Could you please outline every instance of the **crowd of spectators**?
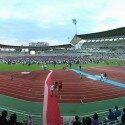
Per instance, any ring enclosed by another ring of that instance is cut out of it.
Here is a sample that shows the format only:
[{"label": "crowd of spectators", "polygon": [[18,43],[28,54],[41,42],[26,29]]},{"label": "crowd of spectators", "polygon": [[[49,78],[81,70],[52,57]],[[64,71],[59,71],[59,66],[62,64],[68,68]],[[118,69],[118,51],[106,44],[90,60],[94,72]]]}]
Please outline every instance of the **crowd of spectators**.
[{"label": "crowd of spectators", "polygon": [[69,125],[125,125],[125,109],[124,107],[122,111],[118,109],[118,106],[115,106],[115,110],[113,112],[112,109],[109,109],[107,116],[102,119],[104,120],[100,120],[99,117],[100,116],[96,113],[92,116],[94,117],[88,117],[90,116],[85,117],[84,116],[81,120],[77,114],[75,117],[75,119],[70,121]]},{"label": "crowd of spectators", "polygon": [[102,61],[105,61],[101,58],[91,58],[87,57],[75,56],[23,56],[13,57],[9,56],[11,57],[1,57],[0,60],[1,61],[8,64],[15,64],[19,63],[24,65],[27,64],[44,64],[42,63],[51,64],[65,64],[70,63],[74,64],[85,63],[98,63]]},{"label": "crowd of spectators", "polygon": [[17,119],[17,115],[15,113],[10,115],[10,118],[8,118],[8,113],[5,109],[4,112],[3,110],[0,116],[0,125],[34,125],[33,121],[32,120],[31,116],[28,117],[30,118],[21,122],[18,122]]}]

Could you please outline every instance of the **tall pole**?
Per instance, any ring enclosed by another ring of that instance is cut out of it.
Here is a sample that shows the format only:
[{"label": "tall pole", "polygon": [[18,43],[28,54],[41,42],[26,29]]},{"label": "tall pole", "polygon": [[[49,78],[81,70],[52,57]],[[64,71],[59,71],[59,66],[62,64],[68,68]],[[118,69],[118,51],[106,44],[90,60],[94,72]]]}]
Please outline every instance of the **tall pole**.
[{"label": "tall pole", "polygon": [[71,37],[67,37],[68,43],[70,38]]},{"label": "tall pole", "polygon": [[77,36],[77,26],[76,28],[77,20],[76,19],[72,19],[73,23],[75,26],[75,33]]},{"label": "tall pole", "polygon": [[75,26],[75,35],[76,41],[75,41],[77,45],[77,30],[76,23],[77,25],[77,21],[74,17],[74,19],[72,19],[73,23]]}]

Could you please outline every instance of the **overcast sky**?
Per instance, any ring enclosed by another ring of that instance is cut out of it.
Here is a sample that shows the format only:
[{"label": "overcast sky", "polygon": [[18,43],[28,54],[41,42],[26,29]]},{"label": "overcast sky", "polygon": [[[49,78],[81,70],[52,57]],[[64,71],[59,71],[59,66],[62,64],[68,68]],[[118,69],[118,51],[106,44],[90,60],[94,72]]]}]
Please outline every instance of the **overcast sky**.
[{"label": "overcast sky", "polygon": [[19,45],[27,45],[30,43],[28,42],[37,41],[49,42],[51,46],[52,45],[63,44],[67,44],[73,37],[75,33],[75,27],[72,21],[75,18],[77,21],[77,33],[80,34],[90,33],[102,31],[111,29],[125,26],[125,0],[0,0],[0,44]]}]

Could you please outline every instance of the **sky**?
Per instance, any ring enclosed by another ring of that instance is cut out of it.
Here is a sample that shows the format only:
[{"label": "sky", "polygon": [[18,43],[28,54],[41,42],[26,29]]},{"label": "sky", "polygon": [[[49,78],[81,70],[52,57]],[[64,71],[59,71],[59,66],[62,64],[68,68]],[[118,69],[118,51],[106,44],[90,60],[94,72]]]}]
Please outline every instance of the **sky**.
[{"label": "sky", "polygon": [[77,23],[76,22],[77,34],[82,34],[98,32],[108,30],[125,26],[125,0],[0,0],[0,44],[15,45],[29,45],[30,42],[48,42],[50,45],[54,45],[67,44],[71,41],[76,32],[72,19],[76,19]]}]

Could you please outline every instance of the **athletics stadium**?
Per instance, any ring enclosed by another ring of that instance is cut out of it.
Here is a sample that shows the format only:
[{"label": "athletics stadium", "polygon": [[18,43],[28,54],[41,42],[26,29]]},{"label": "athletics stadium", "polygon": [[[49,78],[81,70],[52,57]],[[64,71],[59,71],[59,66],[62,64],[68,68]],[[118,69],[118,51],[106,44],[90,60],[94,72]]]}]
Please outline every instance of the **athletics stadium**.
[{"label": "athletics stadium", "polygon": [[[83,117],[92,117],[94,113],[98,113],[100,122],[106,117],[108,113],[108,109],[114,110],[114,106],[118,106],[121,111],[125,106],[125,27],[121,27],[119,28],[105,31],[86,34],[75,35],[69,43],[69,44],[58,45],[52,46],[45,44],[41,46],[36,46],[36,44],[31,44],[28,46],[19,46],[0,44],[0,107],[0,111],[7,110],[8,114],[8,118],[12,113],[16,113],[18,122],[21,122],[31,116],[35,125],[70,125],[74,119],[77,114],[80,118],[81,121]],[[62,81],[63,86],[61,91],[59,95],[55,95],[51,96],[50,89],[50,85],[56,81]],[[100,73],[107,73],[107,77],[102,81],[100,79]],[[117,120],[112,122],[104,123],[105,124],[118,124],[121,122]],[[80,79],[80,74],[82,75],[82,79]],[[13,79],[10,78],[13,74]],[[47,66],[44,68],[45,64]],[[78,67],[81,66],[81,69]]]}]

